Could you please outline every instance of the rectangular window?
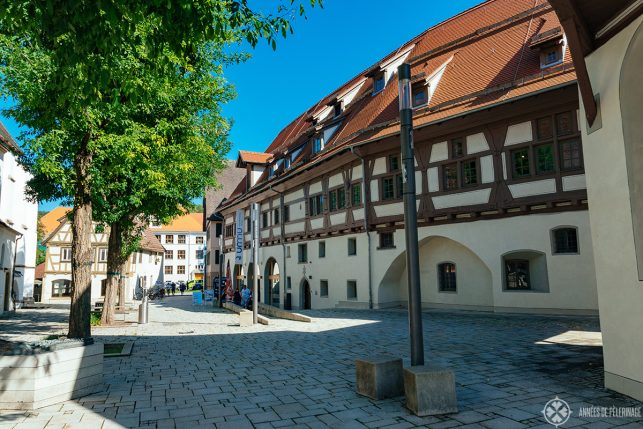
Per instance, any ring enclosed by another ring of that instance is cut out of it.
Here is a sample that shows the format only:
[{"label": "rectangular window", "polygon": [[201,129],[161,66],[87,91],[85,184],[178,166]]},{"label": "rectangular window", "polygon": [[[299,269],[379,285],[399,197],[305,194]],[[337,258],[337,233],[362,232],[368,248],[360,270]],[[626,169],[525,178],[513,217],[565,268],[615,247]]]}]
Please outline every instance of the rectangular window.
[{"label": "rectangular window", "polygon": [[443,178],[444,190],[450,190],[458,188],[458,179],[457,162],[452,164],[448,164],[443,166]]},{"label": "rectangular window", "polygon": [[306,263],[308,262],[307,251],[307,244],[299,244],[298,247],[298,262],[301,263]]},{"label": "rectangular window", "polygon": [[291,290],[292,286],[292,283],[291,278],[289,275],[286,280],[286,286],[287,290]]},{"label": "rectangular window", "polygon": [[325,256],[326,250],[325,241],[320,241],[319,244],[319,258],[324,258]]},{"label": "rectangular window", "polygon": [[373,94],[374,94],[378,93],[384,89],[385,85],[385,73],[381,72],[373,78]]},{"label": "rectangular window", "polygon": [[463,186],[469,186],[476,185],[478,182],[477,166],[477,162],[474,158],[470,160],[464,161],[462,163],[462,176]]},{"label": "rectangular window", "polygon": [[320,297],[328,297],[328,280],[320,280]]},{"label": "rectangular window", "polygon": [[132,255],[132,264],[135,265],[137,263],[138,253],[136,252],[135,251]]},{"label": "rectangular window", "polygon": [[284,211],[283,218],[284,223],[290,221],[289,210],[289,205],[285,205],[284,207]]},{"label": "rectangular window", "polygon": [[139,263],[142,263],[143,261],[143,253],[141,253],[143,252],[139,253]]},{"label": "rectangular window", "polygon": [[186,258],[185,250],[178,250],[177,253],[177,259],[182,260]]},{"label": "rectangular window", "polygon": [[334,117],[336,117],[340,115],[342,113],[343,109],[343,101],[339,101],[335,103],[333,107],[334,113]]},{"label": "rectangular window", "polygon": [[164,273],[169,275],[173,274],[173,266],[166,265],[164,268]]},{"label": "rectangular window", "polygon": [[262,215],[262,227],[265,228],[269,227],[269,216],[268,212],[263,212]]},{"label": "rectangular window", "polygon": [[509,290],[531,290],[529,274],[529,260],[505,260],[506,268],[506,288]]},{"label": "rectangular window", "polygon": [[226,225],[225,230],[225,236],[228,237],[232,237],[234,233],[234,224],[229,224],[231,225]]},{"label": "rectangular window", "polygon": [[323,140],[322,136],[316,136],[313,138],[313,142],[312,153],[315,154],[320,152],[323,148]]},{"label": "rectangular window", "polygon": [[347,299],[350,300],[357,300],[357,282],[354,280],[348,280],[347,283]]},{"label": "rectangular window", "polygon": [[52,297],[66,297],[71,296],[71,280],[55,280],[52,284]]},{"label": "rectangular window", "polygon": [[539,140],[544,140],[553,138],[553,129],[552,124],[551,117],[538,118],[536,122],[537,132],[537,136]]},{"label": "rectangular window", "polygon": [[280,221],[279,214],[280,216],[279,209],[275,209],[273,213],[274,223],[276,225],[278,225]]},{"label": "rectangular window", "polygon": [[169,244],[173,244],[174,242],[174,236],[169,234],[165,236],[165,243]]},{"label": "rectangular window", "polygon": [[388,162],[389,172],[394,172],[398,171],[400,167],[399,164],[399,157],[396,155],[390,155],[388,158]]},{"label": "rectangular window", "polygon": [[424,105],[428,103],[428,89],[427,85],[423,82],[417,84],[412,86],[412,97],[413,97],[412,101],[413,107],[419,107]]},{"label": "rectangular window", "polygon": [[578,249],[577,230],[574,228],[560,228],[553,231],[554,245],[554,254],[578,254]]},{"label": "rectangular window", "polygon": [[525,177],[530,175],[529,156],[529,148],[525,148],[517,150],[511,152],[512,170],[513,177],[516,178]]},{"label": "rectangular window", "polygon": [[204,244],[204,237],[202,236],[197,236],[196,239],[196,244]]},{"label": "rectangular window", "polygon": [[346,207],[346,192],[344,187],[337,189],[337,201],[338,209],[342,209]]},{"label": "rectangular window", "polygon": [[66,262],[71,261],[71,248],[69,247],[63,247],[61,250],[61,262]]},{"label": "rectangular window", "polygon": [[186,242],[186,236],[184,235],[178,235],[178,244],[185,244]]},{"label": "rectangular window", "polygon": [[317,216],[322,214],[323,212],[323,208],[324,198],[322,194],[320,194],[309,198],[309,216]]},{"label": "rectangular window", "polygon": [[329,211],[333,212],[337,210],[337,193],[334,191],[330,191],[329,194]]},{"label": "rectangular window", "polygon": [[456,292],[456,265],[453,263],[442,263],[438,265],[438,273],[439,291],[444,292]]},{"label": "rectangular window", "polygon": [[245,231],[247,232],[251,232],[252,230],[251,221],[250,217],[246,217],[245,220],[246,226]]},{"label": "rectangular window", "polygon": [[351,192],[352,204],[353,206],[357,206],[361,204],[361,184],[359,183],[354,183],[351,188]]},{"label": "rectangular window", "polygon": [[290,246],[287,246],[286,249],[286,257],[289,258],[291,257],[291,253]]},{"label": "rectangular window", "polygon": [[108,249],[106,248],[99,248],[98,251],[98,260],[99,262],[103,262],[107,261],[108,255]]},{"label": "rectangular window", "polygon": [[357,249],[356,238],[349,238],[348,241],[348,255],[351,256],[356,255],[357,253]]},{"label": "rectangular window", "polygon": [[556,128],[557,136],[563,136],[572,134],[574,131],[571,112],[563,112],[565,113],[560,113],[556,115]]},{"label": "rectangular window", "polygon": [[215,250],[215,257],[213,263],[215,264],[219,264],[220,262],[220,252],[219,250]]},{"label": "rectangular window", "polygon": [[554,172],[554,157],[553,148],[552,144],[546,144],[535,147],[536,169],[536,174],[540,175]]},{"label": "rectangular window", "polygon": [[185,266],[183,265],[178,265],[177,268],[177,274],[185,274]]},{"label": "rectangular window", "polygon": [[215,233],[216,237],[219,237],[223,232],[222,227],[223,229],[223,224],[221,223],[216,223],[215,228]]},{"label": "rectangular window", "polygon": [[563,171],[577,170],[582,168],[581,143],[577,138],[573,140],[565,140],[560,143],[560,148],[561,166]]},{"label": "rectangular window", "polygon": [[387,177],[382,179],[382,199],[385,200],[390,200],[395,199],[394,182],[394,177]]},{"label": "rectangular window", "polygon": [[204,255],[204,251],[202,250],[197,250],[196,249],[195,254],[196,259],[203,259]]},{"label": "rectangular window", "polygon": [[379,234],[379,248],[394,248],[394,233],[392,232],[383,232]]},{"label": "rectangular window", "polygon": [[451,155],[452,159],[459,158],[465,155],[464,139],[462,138],[451,139]]},{"label": "rectangular window", "polygon": [[290,168],[291,163],[291,159],[289,155],[288,157],[284,158],[284,169],[286,169]]},{"label": "rectangular window", "polygon": [[155,238],[160,242],[161,242],[161,235],[157,234],[156,236],[155,234]]},{"label": "rectangular window", "polygon": [[166,250],[165,253],[165,259],[168,260],[172,260],[173,258],[173,250]]}]

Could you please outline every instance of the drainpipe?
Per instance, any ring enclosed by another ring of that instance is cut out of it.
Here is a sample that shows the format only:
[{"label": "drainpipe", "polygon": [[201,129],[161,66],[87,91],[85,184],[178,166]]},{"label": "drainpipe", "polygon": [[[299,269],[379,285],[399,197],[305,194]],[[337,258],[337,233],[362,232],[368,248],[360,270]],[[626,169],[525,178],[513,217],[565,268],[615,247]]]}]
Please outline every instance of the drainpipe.
[{"label": "drainpipe", "polygon": [[[13,303],[13,307],[14,313],[16,310],[16,302],[18,298],[16,294],[14,297],[14,286],[16,266],[16,262],[18,250],[18,241],[23,238],[23,234],[17,232],[18,236],[15,242],[15,249],[14,253],[12,270],[10,288],[10,296]],[[24,272],[23,275],[24,277]]]},{"label": "drainpipe", "polygon": [[373,300],[372,277],[372,258],[371,241],[371,237],[369,229],[369,225],[367,204],[366,183],[366,170],[365,159],[354,151],[354,146],[350,147],[351,152],[361,160],[362,172],[362,189],[364,193],[364,228],[367,236],[368,248],[368,280],[369,302],[369,309],[373,309]]}]

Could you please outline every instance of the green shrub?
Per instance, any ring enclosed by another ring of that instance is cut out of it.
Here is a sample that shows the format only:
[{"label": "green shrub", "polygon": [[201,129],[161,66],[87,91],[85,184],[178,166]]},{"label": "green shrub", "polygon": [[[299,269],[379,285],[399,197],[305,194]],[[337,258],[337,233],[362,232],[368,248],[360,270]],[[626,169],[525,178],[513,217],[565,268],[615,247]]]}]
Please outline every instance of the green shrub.
[{"label": "green shrub", "polygon": [[90,315],[90,322],[91,326],[99,326],[101,323],[101,312],[99,311],[92,311]]}]

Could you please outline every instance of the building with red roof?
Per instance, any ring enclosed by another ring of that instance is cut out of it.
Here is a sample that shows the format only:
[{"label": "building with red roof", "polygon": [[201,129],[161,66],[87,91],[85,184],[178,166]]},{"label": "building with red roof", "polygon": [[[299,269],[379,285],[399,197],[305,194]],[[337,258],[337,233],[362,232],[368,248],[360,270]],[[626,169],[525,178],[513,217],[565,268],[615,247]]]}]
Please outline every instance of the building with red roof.
[{"label": "building with red roof", "polygon": [[[247,168],[246,176],[219,208],[224,220],[226,262],[236,286],[253,280],[255,269],[250,260],[250,204],[261,203],[259,268],[262,302],[288,308],[380,308],[404,305],[407,301],[404,225],[402,198],[403,174],[400,155],[397,67],[406,62],[411,66],[415,157],[416,200],[422,283],[422,304],[427,307],[445,307],[497,311],[595,313],[598,305],[591,243],[581,137],[577,78],[566,34],[549,2],[524,0],[489,0],[433,27],[404,44],[301,113],[275,137],[262,154],[240,151],[236,166]],[[235,263],[236,246],[243,246],[243,263]]]}]

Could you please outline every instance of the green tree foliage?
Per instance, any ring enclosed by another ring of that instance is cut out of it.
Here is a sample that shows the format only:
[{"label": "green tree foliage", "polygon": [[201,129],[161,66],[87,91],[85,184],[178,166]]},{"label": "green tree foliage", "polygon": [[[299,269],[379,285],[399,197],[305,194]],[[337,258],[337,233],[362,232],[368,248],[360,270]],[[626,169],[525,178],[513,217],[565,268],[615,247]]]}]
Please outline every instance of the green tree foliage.
[{"label": "green tree foliage", "polygon": [[[174,174],[192,168],[183,162],[175,133],[184,133],[191,150],[199,151],[201,142],[210,143],[211,160],[221,123],[216,105],[229,89],[220,79],[223,63],[217,61],[217,56],[227,44],[243,39],[253,46],[262,38],[275,47],[277,38],[291,31],[290,22],[296,13],[304,13],[303,5],[292,0],[277,4],[273,13],[265,14],[252,10],[244,0],[0,0],[0,94],[16,101],[16,105],[5,112],[30,130],[23,138],[25,152],[24,163],[35,176],[30,185],[32,197],[42,200],[62,199],[72,205],[72,299],[68,336],[73,337],[90,337],[90,313],[92,205],[96,200],[98,186],[104,186],[112,173],[128,157],[167,155],[166,162],[177,162],[179,168],[160,180],[175,180],[178,188],[156,189],[163,194],[181,193],[181,185],[194,179],[188,174]],[[184,106],[214,93],[218,95],[210,108],[196,114]],[[175,110],[173,115],[151,122],[160,99]],[[177,96],[178,82],[193,83],[192,95]],[[320,0],[306,0],[313,6]],[[112,184],[121,187],[126,180]]]}]

